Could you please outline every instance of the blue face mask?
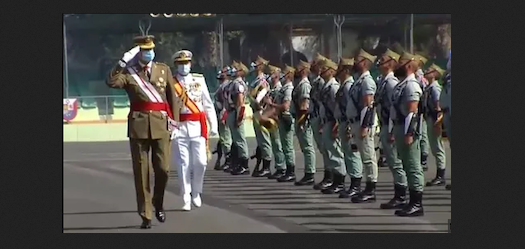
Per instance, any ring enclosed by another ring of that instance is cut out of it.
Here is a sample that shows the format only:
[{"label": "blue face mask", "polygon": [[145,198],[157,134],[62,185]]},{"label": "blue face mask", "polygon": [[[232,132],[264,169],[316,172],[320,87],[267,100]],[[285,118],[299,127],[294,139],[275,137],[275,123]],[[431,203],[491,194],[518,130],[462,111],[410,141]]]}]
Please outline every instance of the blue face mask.
[{"label": "blue face mask", "polygon": [[153,60],[155,56],[155,54],[153,50],[143,50],[145,51],[141,51],[141,59],[146,62],[149,62]]}]

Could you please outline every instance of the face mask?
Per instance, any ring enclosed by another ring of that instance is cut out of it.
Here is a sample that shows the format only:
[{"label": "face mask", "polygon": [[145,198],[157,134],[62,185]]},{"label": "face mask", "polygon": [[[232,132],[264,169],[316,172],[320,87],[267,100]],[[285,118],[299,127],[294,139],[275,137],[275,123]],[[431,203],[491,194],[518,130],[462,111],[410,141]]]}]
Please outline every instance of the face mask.
[{"label": "face mask", "polygon": [[141,52],[141,58],[144,62],[148,62],[148,63],[154,59],[155,55],[154,51],[152,50],[145,50]]},{"label": "face mask", "polygon": [[191,65],[189,63],[187,64],[178,65],[178,70],[179,74],[183,75],[184,76],[188,75],[189,74],[191,69]]}]

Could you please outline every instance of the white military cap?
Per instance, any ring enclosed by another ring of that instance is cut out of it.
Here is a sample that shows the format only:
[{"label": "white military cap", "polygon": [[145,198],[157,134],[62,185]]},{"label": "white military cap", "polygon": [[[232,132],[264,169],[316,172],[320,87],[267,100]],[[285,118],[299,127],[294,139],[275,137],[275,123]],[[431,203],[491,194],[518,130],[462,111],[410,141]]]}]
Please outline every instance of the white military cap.
[{"label": "white military cap", "polygon": [[193,56],[192,52],[188,50],[181,50],[177,52],[172,56],[173,61],[177,62],[182,61],[191,61]]}]

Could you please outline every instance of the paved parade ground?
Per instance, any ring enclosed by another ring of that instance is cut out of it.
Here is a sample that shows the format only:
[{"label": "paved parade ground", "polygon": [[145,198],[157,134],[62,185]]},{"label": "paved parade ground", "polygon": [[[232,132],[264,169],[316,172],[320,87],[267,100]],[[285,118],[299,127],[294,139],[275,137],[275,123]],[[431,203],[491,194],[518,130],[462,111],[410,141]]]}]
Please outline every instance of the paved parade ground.
[{"label": "paved parade ground", "polygon": [[[141,220],[136,211],[135,193],[128,142],[98,142],[94,143],[64,143],[64,155],[63,226],[64,232],[121,233],[145,232],[152,233],[253,233],[312,232],[447,232],[451,213],[451,192],[442,187],[425,187],[423,201],[425,216],[412,218],[395,216],[393,210],[379,210],[380,203],[388,201],[393,195],[392,175],[387,168],[380,168],[377,186],[377,203],[353,204],[347,199],[339,199],[337,195],[324,195],[308,186],[297,187],[290,183],[281,183],[265,178],[254,178],[248,175],[236,176],[213,170],[214,157],[209,163],[204,185],[203,206],[188,212],[178,211],[182,206],[177,180],[176,167],[172,164],[169,183],[166,192],[164,207],[167,213],[167,222],[161,225],[154,217],[152,229],[146,230],[139,229]],[[299,180],[303,175],[303,157],[296,139],[296,174]],[[426,182],[435,176],[435,162],[433,156],[428,157],[429,170],[425,172]],[[317,181],[322,179],[322,156],[317,152]],[[446,178],[450,184],[450,148],[446,142],[447,166]],[[255,138],[248,138],[250,153],[254,152],[256,145]],[[256,160],[250,160],[250,168],[252,171]],[[212,139],[210,143],[214,149],[216,140]]]}]

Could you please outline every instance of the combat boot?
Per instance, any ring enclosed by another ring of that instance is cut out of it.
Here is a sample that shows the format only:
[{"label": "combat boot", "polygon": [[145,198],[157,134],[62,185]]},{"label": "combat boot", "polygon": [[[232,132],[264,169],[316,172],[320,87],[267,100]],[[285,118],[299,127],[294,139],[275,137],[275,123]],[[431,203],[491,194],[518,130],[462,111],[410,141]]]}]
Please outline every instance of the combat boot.
[{"label": "combat boot", "polygon": [[250,157],[251,160],[256,159],[257,159],[256,164],[252,173],[252,177],[256,177],[258,175],[260,170],[261,170],[260,167],[262,160],[262,152],[259,146],[257,146],[255,154]]},{"label": "combat boot", "polygon": [[263,167],[261,171],[259,171],[255,174],[255,177],[267,177],[271,175],[270,167],[271,163],[271,161],[269,160],[263,160]]},{"label": "combat boot", "polygon": [[222,150],[222,146],[220,140],[219,140],[217,144],[216,149],[212,154],[217,154],[217,159],[215,163],[214,170],[223,170],[223,167],[222,167],[220,162],[222,158],[223,153]]},{"label": "combat boot", "polygon": [[303,178],[293,184],[296,186],[298,186],[313,185],[315,183],[314,178],[314,173],[305,173]]},{"label": "combat boot", "polygon": [[324,171],[324,176],[322,181],[316,184],[315,184],[313,188],[316,190],[321,190],[325,189],[329,187],[333,184],[333,174],[331,171],[327,170]]},{"label": "combat boot", "polygon": [[395,190],[394,196],[390,201],[386,203],[382,203],[380,206],[381,209],[396,209],[403,208],[406,204],[406,192],[407,188],[408,187],[396,184],[394,186],[394,192]]},{"label": "combat boot", "polygon": [[278,179],[284,176],[285,174],[285,170],[281,169],[276,170],[273,174],[272,174],[268,176],[268,179]]},{"label": "combat boot", "polygon": [[278,182],[291,182],[295,181],[296,178],[295,173],[295,165],[287,165],[286,171],[285,175],[277,179]]},{"label": "combat boot", "polygon": [[445,175],[445,169],[437,169],[436,176],[436,177],[429,182],[426,183],[426,186],[442,186],[446,184]]},{"label": "combat boot", "polygon": [[363,178],[351,178],[351,182],[349,187],[348,190],[340,192],[339,198],[352,198],[356,196],[360,193],[361,189],[361,179]]},{"label": "combat boot", "polygon": [[403,209],[395,211],[395,215],[398,216],[406,217],[423,216],[424,214],[424,210],[422,204],[422,200],[423,192],[419,191],[410,190],[410,200],[407,206],[406,204]]},{"label": "combat boot", "polygon": [[230,152],[230,162],[229,167],[224,167],[224,172],[229,173],[231,173],[234,169],[238,167],[239,163],[238,152],[238,147],[233,145]]},{"label": "combat boot", "polygon": [[245,158],[241,158],[240,161],[239,165],[233,170],[232,170],[231,174],[234,175],[245,175],[250,173],[249,167],[248,165],[249,159]]},{"label": "combat boot", "polygon": [[428,157],[428,155],[426,154],[422,154],[421,157],[421,164],[424,172],[425,170],[425,173],[428,169],[427,161]]},{"label": "combat boot", "polygon": [[356,203],[375,202],[376,198],[375,192],[376,186],[376,182],[372,182],[368,181],[367,180],[365,190],[361,192],[350,200],[354,203]]},{"label": "combat boot", "polygon": [[227,153],[225,157],[225,162],[221,167],[222,170],[225,170],[231,167],[231,152],[229,153]]},{"label": "combat boot", "polygon": [[344,191],[345,190],[344,181],[345,177],[344,175],[336,174],[334,176],[333,184],[329,187],[325,189],[321,190],[321,193],[326,194],[336,194]]}]

